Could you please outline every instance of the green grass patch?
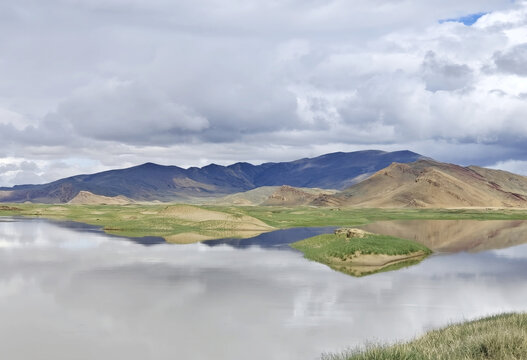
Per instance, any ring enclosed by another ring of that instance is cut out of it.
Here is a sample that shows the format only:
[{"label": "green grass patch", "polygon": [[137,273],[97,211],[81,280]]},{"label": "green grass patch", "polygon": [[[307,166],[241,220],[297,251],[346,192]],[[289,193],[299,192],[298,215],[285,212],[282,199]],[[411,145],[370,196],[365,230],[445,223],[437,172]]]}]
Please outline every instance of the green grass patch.
[{"label": "green grass patch", "polygon": [[[164,212],[169,207],[174,204],[165,204],[145,205],[141,204],[119,205],[58,205],[36,204],[7,204],[0,207],[0,216],[19,216],[74,221],[99,226],[106,232],[111,234],[132,237],[156,236],[163,237],[183,233],[198,233],[215,237],[219,230],[229,230],[228,225],[219,221],[199,221],[180,219]],[[245,215],[235,209],[227,209],[222,212],[238,217]],[[231,236],[236,236],[235,232],[230,232]]]},{"label": "green grass patch", "polygon": [[428,254],[432,252],[425,246],[410,240],[402,239],[390,236],[374,234],[368,234],[361,238],[346,238],[346,235],[324,234],[293,243],[291,246],[303,252],[308,258],[313,259],[321,257],[337,257],[345,260],[357,252],[364,254],[402,255],[406,255],[420,251],[422,251]]},{"label": "green grass patch", "polygon": [[274,227],[280,228],[326,226],[359,226],[377,221],[390,220],[527,220],[527,210],[511,209],[393,209],[333,208],[299,207],[288,208],[284,207],[213,207],[220,210],[236,209],[246,214],[257,218]]},{"label": "green grass patch", "polygon": [[417,339],[410,342],[397,344],[389,346],[377,345],[370,345],[365,348],[352,350],[342,354],[328,355],[323,355],[323,360],[454,360],[458,359],[469,360],[481,360],[485,359],[504,360],[514,360],[527,359],[527,314],[505,314],[450,326],[443,329],[432,331]]},{"label": "green grass patch", "polygon": [[[355,237],[349,238],[344,234],[324,234],[293,243],[292,247],[302,252],[307,259],[325,264],[335,270],[355,276],[362,276],[384,271],[394,270],[413,265],[419,262],[432,252],[425,246],[415,242],[390,236],[366,233],[363,237]],[[379,255],[371,257],[364,258],[364,255]]]}]

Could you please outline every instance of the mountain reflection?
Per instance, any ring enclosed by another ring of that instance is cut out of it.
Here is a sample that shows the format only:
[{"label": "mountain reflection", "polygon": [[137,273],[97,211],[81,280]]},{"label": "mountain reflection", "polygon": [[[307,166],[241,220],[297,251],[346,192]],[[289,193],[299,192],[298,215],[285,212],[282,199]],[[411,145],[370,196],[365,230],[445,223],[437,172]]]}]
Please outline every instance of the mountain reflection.
[{"label": "mountain reflection", "polygon": [[488,220],[484,221],[472,220],[398,220],[396,221],[382,221],[362,226],[365,230],[376,233],[414,240],[425,245],[434,251],[443,252],[458,252],[462,251],[477,252],[494,249],[500,249],[527,243],[527,220]]}]

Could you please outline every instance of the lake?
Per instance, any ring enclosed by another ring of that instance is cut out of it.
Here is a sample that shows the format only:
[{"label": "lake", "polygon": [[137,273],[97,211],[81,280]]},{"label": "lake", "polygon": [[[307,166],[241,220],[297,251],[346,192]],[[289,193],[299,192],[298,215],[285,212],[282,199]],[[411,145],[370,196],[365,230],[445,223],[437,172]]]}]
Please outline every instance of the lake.
[{"label": "lake", "polygon": [[[369,341],[393,341],[409,339],[426,331],[456,321],[509,311],[527,311],[527,247],[527,232],[522,231],[526,223],[478,222],[481,236],[460,236],[469,252],[447,253],[457,247],[449,239],[464,228],[463,222],[438,225],[401,224],[371,224],[388,231],[409,235],[422,242],[427,236],[417,234],[421,225],[433,234],[442,229],[454,229],[445,236],[427,235],[442,253],[428,258],[416,266],[357,279],[334,271],[323,265],[305,260],[300,253],[283,246],[289,237],[280,232],[274,241],[272,234],[264,235],[274,246],[265,246],[254,240],[244,242],[225,240],[205,244],[177,245],[160,244],[155,238],[147,238],[144,242],[109,236],[91,227],[33,219],[2,218],[0,225],[0,352],[5,359],[263,359],[318,359],[323,352],[334,352]],[[510,239],[506,244],[515,246],[502,249],[497,235]]]}]

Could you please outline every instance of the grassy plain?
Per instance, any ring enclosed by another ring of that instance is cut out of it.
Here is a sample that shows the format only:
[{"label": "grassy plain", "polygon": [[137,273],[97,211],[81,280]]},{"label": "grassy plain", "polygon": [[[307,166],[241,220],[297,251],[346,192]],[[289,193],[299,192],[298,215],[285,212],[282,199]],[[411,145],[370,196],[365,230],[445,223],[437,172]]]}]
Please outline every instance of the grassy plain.
[{"label": "grassy plain", "polygon": [[[319,226],[358,226],[381,220],[527,220],[527,209],[410,209],[383,209],[349,208],[299,207],[294,208],[276,207],[261,207],[246,207],[239,210],[249,215],[257,218],[274,227],[279,228]],[[225,207],[221,209],[236,209],[233,207]]]},{"label": "grassy plain", "polygon": [[132,237],[157,236],[165,238],[169,242],[193,242],[208,239],[226,237],[247,237],[254,236],[260,233],[270,231],[274,228],[255,218],[249,216],[235,209],[230,209],[226,211],[217,211],[201,207],[186,205],[141,205],[137,204],[119,205],[69,205],[19,204],[0,205],[0,216],[19,216],[74,221],[99,226],[106,232],[111,234]]},{"label": "grassy plain", "polygon": [[357,226],[381,220],[425,219],[434,220],[448,219],[497,220],[527,220],[527,210],[481,209],[432,210],[428,209],[346,209],[303,207],[288,208],[284,207],[232,206],[197,206],[166,204],[91,205],[2,204],[0,208],[0,216],[23,216],[75,221],[99,226],[109,233],[113,234],[133,237],[150,236],[161,236],[169,241],[183,234],[192,234],[187,237],[198,240],[230,236],[235,237],[246,237],[277,228],[328,226]]},{"label": "grassy plain", "polygon": [[323,356],[323,360],[450,360],[454,359],[473,360],[500,360],[504,359],[511,360],[527,359],[527,314],[505,314],[450,326],[443,329],[432,331],[417,339],[407,343],[402,343],[389,346],[375,345],[369,346],[365,349],[356,349],[343,354],[327,355]]}]

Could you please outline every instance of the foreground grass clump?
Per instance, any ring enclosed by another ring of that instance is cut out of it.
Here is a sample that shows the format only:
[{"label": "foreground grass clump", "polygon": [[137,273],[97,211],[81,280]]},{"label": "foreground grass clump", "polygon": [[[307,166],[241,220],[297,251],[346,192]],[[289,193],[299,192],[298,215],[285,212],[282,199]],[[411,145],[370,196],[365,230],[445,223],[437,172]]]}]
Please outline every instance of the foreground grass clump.
[{"label": "foreground grass clump", "polygon": [[355,276],[362,276],[382,271],[395,269],[415,264],[431,253],[430,249],[416,242],[389,236],[363,232],[358,236],[349,238],[344,234],[326,234],[313,237],[291,244],[293,248],[301,251],[307,259],[319,262],[327,265],[333,269]]},{"label": "foreground grass clump", "polygon": [[514,360],[527,359],[527,314],[505,314],[456,325],[427,333],[422,337],[408,343],[398,344],[390,346],[370,346],[365,349],[352,351],[338,355],[324,355],[323,360],[436,360],[454,360],[458,359],[469,360],[491,359],[500,360]]}]

